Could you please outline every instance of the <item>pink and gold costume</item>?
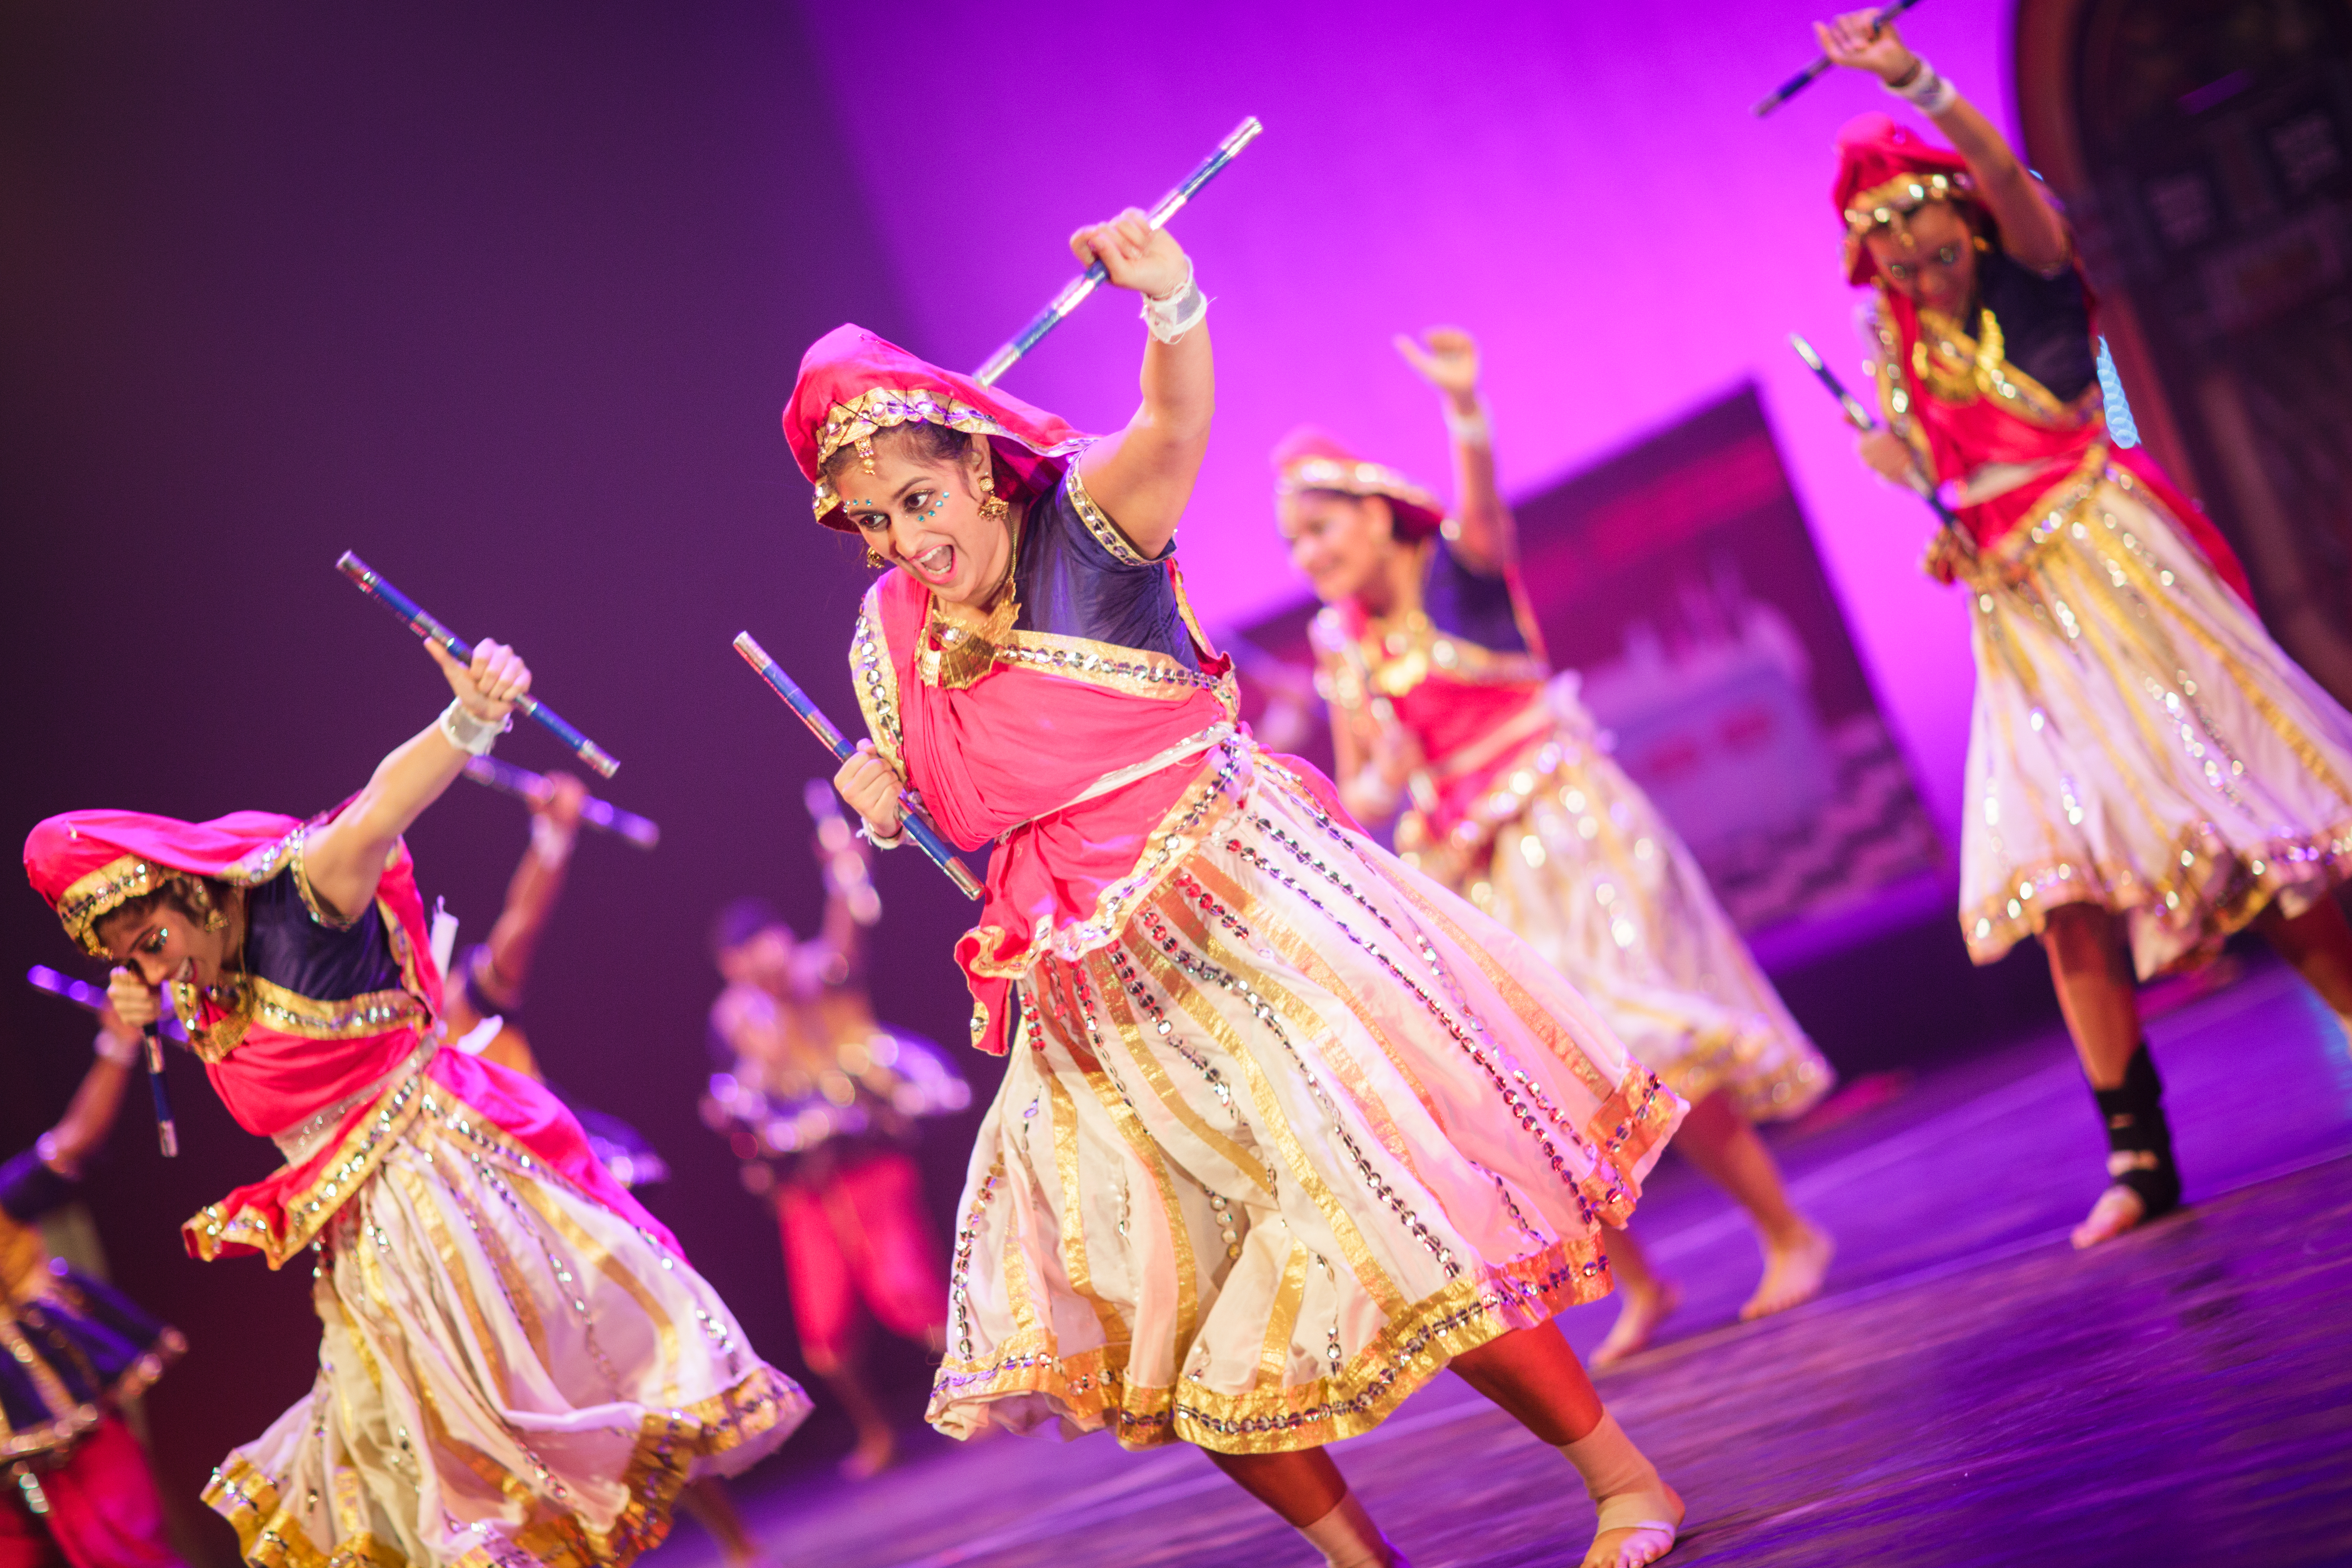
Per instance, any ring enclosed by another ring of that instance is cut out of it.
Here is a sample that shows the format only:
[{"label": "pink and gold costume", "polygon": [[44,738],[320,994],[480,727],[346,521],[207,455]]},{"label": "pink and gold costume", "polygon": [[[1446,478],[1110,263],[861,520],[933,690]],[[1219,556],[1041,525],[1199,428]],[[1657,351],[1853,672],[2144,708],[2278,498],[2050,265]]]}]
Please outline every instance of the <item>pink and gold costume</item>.
[{"label": "pink and gold costume", "polygon": [[1262,751],[1237,727],[1232,673],[1191,620],[1171,558],[1144,558],[1087,493],[1072,458],[1086,442],[1058,420],[846,327],[809,351],[784,426],[809,478],[840,445],[913,419],[987,434],[997,456],[1000,491],[1028,502],[1015,547],[1020,616],[976,681],[944,681],[928,591],[904,572],[887,574],[865,599],[851,647],[853,672],[870,734],[958,845],[994,844],[981,920],[956,949],[975,996],[974,1044],[1012,1056],[970,1163],[952,1265],[948,1356],[933,1385],[932,1423],[960,1436],[991,1424],[1110,1428],[1130,1447],[1182,1440],[1233,1453],[1303,1448],[1372,1428],[1454,1356],[1609,1289],[1599,1227],[1623,1222],[1683,1108],[1551,969],[1509,933],[1378,847],[1347,820],[1313,769]]},{"label": "pink and gold costume", "polygon": [[1835,1078],[1754,962],[1680,837],[1603,748],[1570,681],[1553,679],[1515,571],[1474,573],[1456,557],[1442,531],[1443,506],[1432,493],[1382,465],[1361,461],[1326,437],[1303,432],[1286,442],[1276,462],[1279,488],[1381,496],[1390,504],[1401,546],[1417,552],[1412,601],[1376,619],[1353,601],[1324,608],[1310,626],[1321,689],[1337,711],[1360,723],[1376,710],[1415,738],[1425,758],[1432,805],[1405,807],[1394,833],[1400,856],[1507,927],[1569,979],[1634,1054],[1691,1103],[1721,1091],[1751,1121],[1793,1117],[1816,1103]]},{"label": "pink and gold costume", "polygon": [[1973,958],[1990,963],[2067,902],[2093,902],[2121,912],[2142,977],[2202,961],[2269,904],[2298,915],[2352,874],[2352,718],[2275,645],[2253,614],[2243,572],[2215,529],[2144,451],[2111,445],[2092,357],[2092,298],[2074,266],[2042,279],[1991,246],[1978,257],[1979,312],[1965,324],[1923,310],[1881,279],[1862,237],[1900,207],[1969,197],[1965,161],[1874,113],[1843,129],[1834,199],[1846,227],[1848,279],[1878,288],[1872,345],[1885,416],[1957,505],[1966,535],[1939,542],[1973,601],[1972,639],[1978,679],[1968,754],[1959,918]]},{"label": "pink and gold costume", "polygon": [[280,1568],[362,1561],[376,1564],[622,1564],[663,1537],[676,1494],[695,1475],[736,1472],[780,1444],[807,1412],[802,1391],[754,1355],[724,1305],[679,1255],[674,1241],[595,1159],[576,1121],[535,1080],[441,1045],[441,990],[408,854],[396,849],[369,909],[343,921],[311,895],[301,860],[310,823],[250,812],[200,824],[115,810],[50,817],[27,838],[26,870],[72,936],[103,957],[94,927],[107,913],[181,877],[201,877],[243,889],[247,914],[242,974],[217,987],[175,983],[173,1005],[231,1115],[279,1147],[285,1165],[204,1210],[184,1226],[189,1250],[204,1259],[257,1252],[275,1268],[310,1250],[324,1338],[312,1392],[218,1468],[205,1498],[236,1527],[248,1562]]}]

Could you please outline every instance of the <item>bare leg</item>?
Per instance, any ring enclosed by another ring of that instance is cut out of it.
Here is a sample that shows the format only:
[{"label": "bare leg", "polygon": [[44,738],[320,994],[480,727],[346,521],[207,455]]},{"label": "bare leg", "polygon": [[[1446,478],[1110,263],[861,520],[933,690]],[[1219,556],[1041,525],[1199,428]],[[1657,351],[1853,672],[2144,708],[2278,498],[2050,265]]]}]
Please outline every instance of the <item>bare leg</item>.
[{"label": "bare leg", "polygon": [[1798,1306],[1819,1293],[1834,1248],[1831,1237],[1807,1222],[1790,1205],[1778,1166],[1750,1122],[1736,1109],[1727,1094],[1718,1090],[1695,1104],[1673,1142],[1691,1163],[1744,1208],[1759,1229],[1765,1255],[1765,1273],[1756,1291],[1741,1310],[1742,1320],[1751,1320]]},{"label": "bare leg", "polygon": [[2274,905],[2266,908],[2254,922],[2255,928],[2295,969],[2352,1032],[2352,926],[2341,908],[2331,897],[2292,920],[2282,915]]},{"label": "bare leg", "polygon": [[1605,1244],[1620,1301],[1620,1311],[1608,1335],[1590,1358],[1594,1369],[1607,1368],[1642,1351],[1652,1342],[1663,1322],[1680,1303],[1679,1289],[1654,1270],[1631,1228],[1607,1234]]},{"label": "bare leg", "polygon": [[1325,1450],[1318,1448],[1258,1455],[1234,1455],[1205,1450],[1209,1458],[1233,1480],[1290,1523],[1324,1556],[1328,1568],[1410,1568],[1375,1526]]},{"label": "bare leg", "polygon": [[758,1550],[749,1535],[723,1482],[716,1477],[705,1477],[689,1482],[679,1495],[679,1506],[703,1527],[718,1544],[727,1568],[743,1568],[758,1560]]},{"label": "bare leg", "polygon": [[853,1480],[868,1479],[893,1463],[897,1456],[896,1431],[866,1385],[854,1354],[837,1358],[806,1355],[810,1369],[824,1379],[852,1422],[858,1438],[851,1455],[841,1463],[842,1474]]},{"label": "bare leg", "polygon": [[[2122,1089],[2129,1065],[2141,1042],[2136,985],[2116,916],[2101,906],[2076,902],[2051,911],[2042,933],[2060,1005],[2084,1072],[2095,1091],[2109,1092]],[[2091,1247],[2137,1226],[2147,1217],[2147,1204],[2130,1186],[2111,1184],[2071,1237],[2076,1247]]]},{"label": "bare leg", "polygon": [[[1510,1332],[1454,1360],[1453,1370],[1541,1439],[1560,1448],[1585,1476],[1601,1512],[1601,1527],[1583,1560],[1584,1568],[1642,1568],[1671,1551],[1683,1512],[1683,1503],[1616,1427],[1556,1322]],[[1633,1514],[1646,1519],[1670,1513],[1660,1528],[1612,1521],[1636,1486],[1648,1492]],[[1595,1458],[1591,1449],[1602,1451],[1598,1471],[1623,1479],[1597,1487]]]}]

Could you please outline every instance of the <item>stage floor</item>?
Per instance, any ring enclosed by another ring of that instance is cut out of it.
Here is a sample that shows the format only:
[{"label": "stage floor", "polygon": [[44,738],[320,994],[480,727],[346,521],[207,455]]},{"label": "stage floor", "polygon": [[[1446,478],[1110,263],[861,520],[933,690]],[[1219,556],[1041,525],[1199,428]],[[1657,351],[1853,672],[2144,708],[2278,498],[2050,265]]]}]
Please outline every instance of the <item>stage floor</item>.
[{"label": "stage floor", "polygon": [[[1780,1144],[1800,1204],[1842,1242],[1826,1295],[1806,1308],[1755,1326],[1733,1321],[1758,1269],[1753,1242],[1723,1199],[1670,1157],[1642,1206],[1642,1231],[1686,1296],[1664,1342],[1600,1380],[1611,1405],[1690,1502],[1687,1530],[1671,1564],[2352,1563],[2352,1060],[2336,1024],[2289,973],[2272,966],[2150,1025],[2193,1206],[2089,1256],[2073,1253],[2064,1236],[2098,1190],[2102,1145],[2086,1093],[2063,1037],[2044,1038],[1924,1073],[1865,1110]],[[776,1564],[831,1568],[1315,1563],[1299,1541],[1187,1448],[1129,1456],[1100,1435],[1074,1444],[1002,1437],[968,1447],[926,1443],[908,1464],[865,1486],[800,1481],[747,1499],[745,1513]],[[1332,1450],[1391,1538],[1419,1568],[1575,1563],[1592,1515],[1567,1463],[1447,1374],[1379,1430]],[[651,1568],[710,1568],[716,1555],[686,1526]],[[1604,1301],[1562,1320],[1580,1351],[1596,1343],[1616,1309]]]}]

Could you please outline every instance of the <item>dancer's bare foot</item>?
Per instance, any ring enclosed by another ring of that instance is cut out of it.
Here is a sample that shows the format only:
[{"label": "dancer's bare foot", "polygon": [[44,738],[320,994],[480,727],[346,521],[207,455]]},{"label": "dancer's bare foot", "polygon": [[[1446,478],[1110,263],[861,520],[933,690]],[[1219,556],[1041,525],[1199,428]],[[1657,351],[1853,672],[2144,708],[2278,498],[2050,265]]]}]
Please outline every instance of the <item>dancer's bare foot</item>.
[{"label": "dancer's bare foot", "polygon": [[842,1461],[838,1470],[845,1479],[854,1481],[867,1480],[892,1466],[898,1456],[895,1432],[886,1427],[877,1432],[865,1434],[850,1455]]},{"label": "dancer's bare foot", "polygon": [[2147,1212],[2144,1200],[2132,1189],[2120,1184],[2108,1186],[2100,1195],[2089,1215],[2072,1231],[2071,1243],[2077,1250],[2091,1247],[2137,1227],[2145,1220]]},{"label": "dancer's bare foot", "polygon": [[1622,1307],[1609,1334],[1588,1359],[1588,1364],[1596,1371],[1618,1363],[1647,1347],[1666,1318],[1681,1304],[1680,1288],[1664,1279],[1641,1285],[1622,1279],[1618,1289]]},{"label": "dancer's bare foot", "polygon": [[1751,1321],[1794,1308],[1818,1296],[1835,1249],[1833,1237],[1811,1225],[1804,1225],[1798,1236],[1787,1243],[1765,1242],[1766,1268],[1759,1286],[1739,1312],[1741,1321]]},{"label": "dancer's bare foot", "polygon": [[1580,1568],[1641,1568],[1667,1555],[1672,1550],[1685,1510],[1683,1500],[1669,1485],[1662,1489],[1671,1506],[1671,1521],[1604,1530],[1599,1532],[1582,1561]]}]

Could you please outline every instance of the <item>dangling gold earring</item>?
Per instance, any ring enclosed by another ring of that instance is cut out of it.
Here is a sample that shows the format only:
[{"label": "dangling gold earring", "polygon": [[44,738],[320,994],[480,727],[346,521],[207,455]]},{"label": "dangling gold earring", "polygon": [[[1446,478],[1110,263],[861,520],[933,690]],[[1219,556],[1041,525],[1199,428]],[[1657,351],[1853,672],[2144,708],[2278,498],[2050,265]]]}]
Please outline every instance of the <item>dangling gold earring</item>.
[{"label": "dangling gold earring", "polygon": [[184,877],[177,879],[183,884],[186,900],[196,915],[203,929],[213,933],[227,929],[227,917],[212,896],[210,890],[201,880]]},{"label": "dangling gold earring", "polygon": [[994,493],[992,468],[984,468],[979,476],[978,483],[982,498],[978,506],[979,515],[992,521],[1001,521],[1009,515],[1009,503]]},{"label": "dangling gold earring", "polygon": [[1981,235],[1972,236],[1972,242],[1974,249],[1980,254],[1990,253],[1990,247],[1988,240]]},{"label": "dangling gold earring", "polygon": [[889,568],[892,563],[889,558],[869,544],[866,549],[865,558],[866,563],[870,569],[878,571]]}]

